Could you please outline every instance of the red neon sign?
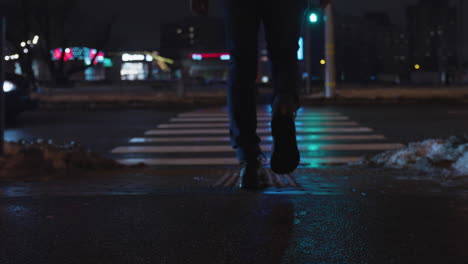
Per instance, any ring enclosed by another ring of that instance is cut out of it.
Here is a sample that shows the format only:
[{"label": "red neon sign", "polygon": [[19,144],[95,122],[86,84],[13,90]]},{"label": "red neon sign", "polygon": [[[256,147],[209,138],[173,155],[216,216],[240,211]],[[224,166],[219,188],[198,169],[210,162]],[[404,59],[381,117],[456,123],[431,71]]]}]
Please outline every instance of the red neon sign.
[{"label": "red neon sign", "polygon": [[219,59],[221,58],[230,56],[230,54],[228,53],[193,53],[188,56],[191,58],[208,59],[215,58]]},{"label": "red neon sign", "polygon": [[[73,59],[74,55],[73,54],[73,50],[68,48],[68,49],[65,50],[65,52],[63,60],[66,61]],[[62,49],[58,48],[54,50],[54,55],[53,55],[56,60],[58,60],[62,58]]]}]

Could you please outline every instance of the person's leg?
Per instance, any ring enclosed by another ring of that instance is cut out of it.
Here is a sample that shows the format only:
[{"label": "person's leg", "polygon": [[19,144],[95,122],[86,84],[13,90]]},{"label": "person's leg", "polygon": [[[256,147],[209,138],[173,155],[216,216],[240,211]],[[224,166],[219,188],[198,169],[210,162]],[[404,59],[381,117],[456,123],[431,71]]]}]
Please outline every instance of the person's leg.
[{"label": "person's leg", "polygon": [[232,146],[236,149],[238,158],[241,162],[251,160],[257,159],[260,152],[259,144],[260,140],[256,133],[257,126],[255,81],[257,74],[257,38],[260,21],[258,0],[224,0],[225,19],[228,51],[231,55],[229,81],[228,82],[228,106],[230,118],[230,133]]},{"label": "person's leg", "polygon": [[297,52],[299,48],[298,43],[301,29],[304,19],[304,15],[307,5],[307,1],[303,0],[286,1],[280,0],[263,0],[262,16],[265,27],[265,31],[272,71],[274,91],[273,102],[278,101],[278,97],[287,98],[292,98],[297,111],[299,107],[299,78]]},{"label": "person's leg", "polygon": [[285,1],[279,0],[263,0],[264,7],[262,17],[264,21],[266,37],[271,61],[273,79],[274,91],[272,106],[273,112],[271,125],[272,129],[273,143],[273,150],[270,161],[272,170],[277,173],[283,174],[293,172],[299,164],[300,159],[300,155],[297,144],[295,124],[294,120],[296,111],[300,107],[299,96],[299,79],[297,53],[299,47],[298,43],[302,22],[303,24],[304,14],[307,4],[304,0]]}]

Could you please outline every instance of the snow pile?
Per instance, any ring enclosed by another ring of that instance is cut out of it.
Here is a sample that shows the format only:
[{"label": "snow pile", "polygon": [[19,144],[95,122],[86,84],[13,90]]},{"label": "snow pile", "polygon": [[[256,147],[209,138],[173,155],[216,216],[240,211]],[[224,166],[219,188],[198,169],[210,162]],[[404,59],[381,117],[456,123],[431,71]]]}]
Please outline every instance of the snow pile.
[{"label": "snow pile", "polygon": [[408,147],[397,150],[389,151],[379,154],[373,157],[367,158],[360,164],[381,166],[389,168],[402,169],[414,169],[430,173],[437,173],[447,177],[457,177],[468,176],[468,137],[457,137],[453,136],[448,139],[431,139],[420,142],[410,143]]},{"label": "snow pile", "polygon": [[88,150],[72,142],[65,145],[54,145],[51,141],[47,142],[40,140],[33,142],[29,142],[22,140],[17,143],[9,142],[5,142],[5,155],[0,156],[0,176],[9,177],[15,176],[19,174],[25,176],[34,176],[34,174],[41,175],[45,173],[52,173],[65,170],[82,169],[88,170],[101,169],[113,169],[122,167],[123,166],[112,160],[104,158],[95,153]]}]

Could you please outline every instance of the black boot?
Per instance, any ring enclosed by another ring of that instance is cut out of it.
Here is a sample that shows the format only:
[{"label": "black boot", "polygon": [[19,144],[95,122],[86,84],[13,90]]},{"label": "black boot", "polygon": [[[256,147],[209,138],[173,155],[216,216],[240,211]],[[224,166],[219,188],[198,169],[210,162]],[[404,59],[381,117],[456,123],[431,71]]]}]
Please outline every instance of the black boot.
[{"label": "black boot", "polygon": [[273,149],[270,161],[271,169],[278,174],[287,174],[293,172],[298,167],[300,160],[300,153],[298,149],[296,137],[295,116],[298,109],[298,105],[292,97],[282,97],[284,98],[277,97],[274,103],[271,126],[273,139]]},{"label": "black boot", "polygon": [[239,188],[249,190],[258,190],[263,188],[262,169],[262,159],[258,158],[250,161],[245,161],[241,163],[240,178],[239,184]]}]

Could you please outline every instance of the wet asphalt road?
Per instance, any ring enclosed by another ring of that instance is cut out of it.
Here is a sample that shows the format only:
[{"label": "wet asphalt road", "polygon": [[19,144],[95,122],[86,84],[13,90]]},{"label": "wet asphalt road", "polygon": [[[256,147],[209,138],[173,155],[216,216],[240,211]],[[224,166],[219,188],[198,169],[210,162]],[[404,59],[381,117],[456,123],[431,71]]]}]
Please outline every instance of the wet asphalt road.
[{"label": "wet asphalt road", "polygon": [[465,200],[445,197],[378,196],[275,196],[247,193],[196,193],[173,193],[162,195],[122,196],[6,198],[0,199],[0,263],[242,263],[466,263],[468,256],[466,249],[468,240],[468,229],[466,225],[468,206]]},{"label": "wet asphalt road", "polygon": [[[117,146],[127,144],[129,139],[138,135],[142,135],[145,131],[155,128],[157,124],[167,123],[170,118],[175,117],[178,113],[196,110],[192,107],[184,109],[142,110],[83,110],[37,111],[23,113],[16,122],[8,125],[6,132],[6,140],[15,141],[22,139],[30,140],[39,138],[52,140],[57,143],[65,143],[71,141],[75,141],[107,156],[109,151]],[[452,135],[464,135],[468,130],[468,106],[435,105],[417,106],[391,105],[393,106],[355,106],[319,107],[315,109],[336,111],[344,114],[364,126],[374,128],[376,132],[384,134],[390,141],[406,143],[431,138],[445,138]]]},{"label": "wet asphalt road", "polygon": [[[284,194],[251,193],[225,188],[209,188],[207,183],[215,177],[200,180],[195,184],[190,170],[185,170],[180,177],[177,173],[167,174],[165,180],[137,177],[120,181],[134,181],[117,193],[114,187],[107,187],[111,179],[63,181],[58,183],[23,184],[29,191],[14,193],[14,184],[0,186],[0,263],[258,263],[468,263],[468,200],[464,190],[441,189],[434,193],[434,186],[404,181],[400,186],[409,186],[405,192],[383,192],[386,187],[376,184],[362,192],[359,188],[365,180],[342,172],[349,180],[346,191],[327,194],[312,192],[300,195]],[[92,111],[30,112],[23,114],[7,132],[7,139],[14,140],[21,138],[50,138],[59,143],[74,140],[106,155],[114,147],[126,144],[130,138],[168,120],[183,110],[119,110],[115,111]],[[445,137],[467,131],[468,107],[446,106],[432,106],[328,107],[387,136],[390,140],[403,143],[434,137]],[[326,184],[338,177],[331,172],[319,180]],[[146,189],[140,192],[133,192],[137,182]],[[93,192],[89,191],[90,182],[94,182]],[[381,175],[376,171],[373,176],[378,179]],[[350,191],[352,185],[359,191]],[[66,192],[64,187],[74,191]]]}]

